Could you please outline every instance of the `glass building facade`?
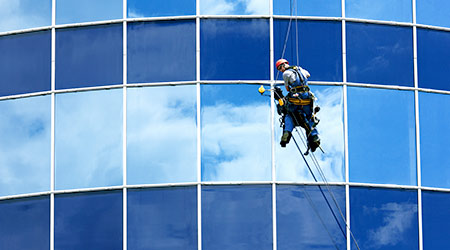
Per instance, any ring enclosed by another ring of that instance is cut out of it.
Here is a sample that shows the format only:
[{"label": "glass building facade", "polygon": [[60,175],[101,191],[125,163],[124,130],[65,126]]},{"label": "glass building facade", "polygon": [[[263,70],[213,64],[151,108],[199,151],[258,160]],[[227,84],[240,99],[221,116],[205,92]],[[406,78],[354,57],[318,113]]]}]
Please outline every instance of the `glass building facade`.
[{"label": "glass building facade", "polygon": [[[450,3],[446,0],[172,0],[13,0],[0,3],[0,250],[39,249],[59,250],[82,249],[134,250],[143,249],[260,249],[264,250],[317,249],[371,249],[422,250],[447,249],[449,245],[450,195],[450,83],[446,74],[450,69]],[[267,89],[284,83],[273,64],[281,56],[311,72],[310,87],[321,107],[319,128],[324,154],[319,150],[304,159],[295,144],[305,151],[301,128],[285,149],[280,147],[281,128],[272,95],[261,96],[257,91],[261,84]]]}]

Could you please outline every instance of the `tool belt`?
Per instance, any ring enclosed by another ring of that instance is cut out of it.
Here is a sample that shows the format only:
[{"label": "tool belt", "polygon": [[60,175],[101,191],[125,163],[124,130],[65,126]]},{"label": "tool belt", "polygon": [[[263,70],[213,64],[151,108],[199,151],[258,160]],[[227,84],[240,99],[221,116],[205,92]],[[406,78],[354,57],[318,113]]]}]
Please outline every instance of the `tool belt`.
[{"label": "tool belt", "polygon": [[302,86],[299,86],[290,88],[290,92],[292,93],[296,93],[307,92],[311,89],[308,88],[310,87],[306,85]]},{"label": "tool belt", "polygon": [[292,98],[288,98],[288,102],[295,105],[302,105],[302,106],[306,105],[310,105],[312,100],[310,99],[304,99]]}]

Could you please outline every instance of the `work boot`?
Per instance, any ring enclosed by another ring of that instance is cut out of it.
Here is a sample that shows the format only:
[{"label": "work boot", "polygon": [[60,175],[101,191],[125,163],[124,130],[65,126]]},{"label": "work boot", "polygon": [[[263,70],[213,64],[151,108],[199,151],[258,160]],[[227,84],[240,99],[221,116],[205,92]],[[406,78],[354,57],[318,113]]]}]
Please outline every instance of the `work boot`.
[{"label": "work boot", "polygon": [[282,135],[280,143],[281,147],[286,147],[286,144],[288,144],[290,140],[291,136],[291,132],[290,131],[286,131],[283,133],[283,137]]},{"label": "work boot", "polygon": [[319,147],[320,143],[320,139],[319,139],[318,135],[313,135],[308,138],[308,142],[312,152],[316,152],[314,151]]}]

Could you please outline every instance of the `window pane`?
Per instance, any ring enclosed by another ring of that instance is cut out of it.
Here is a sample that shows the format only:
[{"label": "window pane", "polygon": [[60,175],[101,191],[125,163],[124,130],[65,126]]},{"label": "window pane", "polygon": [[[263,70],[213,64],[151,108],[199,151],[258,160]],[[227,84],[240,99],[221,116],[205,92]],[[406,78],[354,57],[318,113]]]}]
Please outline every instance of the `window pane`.
[{"label": "window pane", "polygon": [[271,180],[271,149],[270,98],[262,97],[257,91],[258,85],[202,85],[201,89],[202,153],[202,181],[252,181]]},{"label": "window pane", "polygon": [[[296,1],[288,0],[273,0],[274,15],[282,15],[305,16],[320,16],[337,17],[341,17],[341,0],[300,0]],[[295,2],[297,2],[297,6],[294,5]]]},{"label": "window pane", "polygon": [[192,15],[196,15],[196,0],[186,0],[182,1],[176,0],[154,0],[150,1],[132,0],[128,0],[127,3],[128,6],[127,13],[128,18],[156,17],[161,16],[171,16]]},{"label": "window pane", "polygon": [[142,189],[129,189],[127,199],[128,245],[128,249],[140,250],[157,249],[176,249],[197,250],[197,186],[190,187],[176,187],[164,188]]},{"label": "window pane", "polygon": [[122,0],[56,0],[56,24],[63,24],[72,23],[87,22],[107,20],[116,19],[122,19],[123,15],[123,5]]},{"label": "window pane", "polygon": [[197,118],[196,85],[192,86],[160,87],[134,88],[128,88],[127,93],[127,174],[128,184],[169,183],[176,182],[195,182],[197,178]]},{"label": "window pane", "polygon": [[[399,250],[411,250],[418,249],[419,242],[418,237],[417,191],[373,188],[360,188],[352,187],[350,190],[350,219],[352,232],[358,244],[362,248],[369,249],[390,250],[394,249]],[[357,249],[352,241],[352,249]]]},{"label": "window pane", "polygon": [[[331,205],[333,212],[330,209],[318,186],[306,186],[278,185],[277,190],[277,249],[281,250],[306,249],[346,249],[346,238],[345,234],[346,230],[345,222],[340,214],[339,209],[341,210],[345,219],[345,187],[329,186],[329,192],[327,187],[321,186],[324,193]],[[332,202],[335,198],[339,208]],[[340,224],[337,224],[335,217],[338,218]],[[322,221],[325,225],[321,224]]]},{"label": "window pane", "polygon": [[450,20],[448,17],[448,11],[450,8],[450,2],[447,0],[417,0],[417,23],[422,24],[433,25],[437,26],[450,27]]},{"label": "window pane", "polygon": [[423,229],[424,245],[424,249],[446,249],[450,244],[450,239],[448,236],[448,231],[447,226],[450,222],[450,193],[446,193],[434,192],[423,191],[422,194],[423,218]]},{"label": "window pane", "polygon": [[111,25],[105,25],[60,29],[56,30],[56,88],[61,89],[107,85],[118,84],[122,84],[123,66],[123,41],[122,32],[123,28],[122,24],[115,24]]},{"label": "window pane", "polygon": [[127,37],[128,55],[128,83],[135,83],[169,81],[196,80],[196,44],[195,20],[179,20],[175,21],[144,22],[128,23]]},{"label": "window pane", "polygon": [[234,0],[200,0],[200,14],[203,15],[269,15],[269,10],[270,6],[268,2],[272,0],[261,0],[257,1],[253,0],[248,1]]},{"label": "window pane", "polygon": [[201,19],[200,41],[201,45],[201,80],[269,80],[270,76],[270,62],[269,53],[270,49],[269,28],[269,24],[268,20],[262,19]]},{"label": "window pane", "polygon": [[348,81],[366,83],[396,85],[414,87],[413,72],[413,44],[412,40],[413,36],[411,27],[390,26],[384,25],[347,22],[346,28],[347,36],[347,67]]},{"label": "window pane", "polygon": [[404,22],[412,22],[412,0],[379,0],[375,1],[371,0],[345,0],[345,9],[346,17],[353,18],[357,18],[379,20],[393,21]]},{"label": "window pane", "polygon": [[29,93],[31,92],[48,91],[51,87],[51,32],[47,31],[41,31],[0,37],[0,49],[1,53],[0,62],[0,74],[2,77],[0,84],[0,96]]},{"label": "window pane", "polygon": [[48,196],[43,197],[37,197],[0,201],[0,220],[1,224],[0,229],[0,249],[16,250],[20,250],[24,249],[33,250],[50,249],[50,200]]},{"label": "window pane", "polygon": [[415,125],[414,106],[414,92],[393,90],[350,87],[348,89],[348,115],[349,165],[350,181],[355,182],[361,182],[391,184],[397,184],[416,185]]},{"label": "window pane", "polygon": [[38,97],[0,101],[0,177],[0,196],[39,192],[50,190],[50,157],[51,103],[50,96],[40,96]]},{"label": "window pane", "polygon": [[[316,103],[321,108],[317,116],[321,119],[317,127],[321,141],[321,146],[325,152],[325,155],[318,148],[314,155],[318,162],[320,167],[328,181],[345,181],[344,164],[343,104],[343,98],[342,87],[326,86],[310,86],[312,91],[317,98]],[[282,128],[280,128],[279,116],[275,114],[275,144],[277,181],[304,181],[313,182],[314,180],[302,158],[293,140],[285,148],[281,148],[279,142],[282,135]],[[323,182],[316,168],[310,155],[307,159],[312,170],[317,179],[321,182]],[[292,133],[303,152],[305,151],[302,141],[297,133]],[[304,137],[305,131],[298,126],[299,133]]]},{"label": "window pane", "polygon": [[448,143],[450,140],[450,133],[448,125],[450,124],[450,95],[419,92],[420,141],[421,149],[421,161],[422,183],[423,186],[439,187],[444,188],[450,188],[450,157],[450,147],[448,147]]},{"label": "window pane", "polygon": [[202,247],[205,249],[248,249],[271,250],[273,242],[272,235],[272,194],[270,185],[253,185],[249,186],[202,186]]},{"label": "window pane", "polygon": [[86,193],[55,195],[55,250],[103,249],[119,250],[122,249],[123,222],[122,213],[122,190],[118,191],[109,191]]},{"label": "window pane", "polygon": [[56,181],[56,189],[62,189],[84,188],[122,185],[122,126],[123,122],[122,113],[122,89],[109,90],[60,94],[56,95],[55,149]]},{"label": "window pane", "polygon": [[[341,22],[323,21],[308,21],[303,20],[296,22],[292,20],[288,39],[286,45],[284,57],[289,61],[291,65],[296,65],[298,60],[302,67],[306,69],[310,72],[311,76],[308,80],[319,81],[342,81],[342,26]],[[274,52],[276,59],[282,56],[289,24],[289,20],[274,20]],[[282,80],[282,75],[274,68],[276,80]],[[297,50],[298,48],[299,60],[297,57]],[[299,30],[297,39],[297,31]]]},{"label": "window pane", "polygon": [[417,29],[418,49],[418,83],[420,88],[426,88],[446,90],[450,91],[450,84],[448,84],[448,76],[450,61],[450,51],[449,47],[450,41],[450,32],[425,29]]},{"label": "window pane", "polygon": [[9,0],[4,0],[6,1],[1,1],[0,16],[0,32],[31,28],[45,26],[50,26],[52,23],[51,8],[52,10],[52,0],[17,0],[13,1]]}]

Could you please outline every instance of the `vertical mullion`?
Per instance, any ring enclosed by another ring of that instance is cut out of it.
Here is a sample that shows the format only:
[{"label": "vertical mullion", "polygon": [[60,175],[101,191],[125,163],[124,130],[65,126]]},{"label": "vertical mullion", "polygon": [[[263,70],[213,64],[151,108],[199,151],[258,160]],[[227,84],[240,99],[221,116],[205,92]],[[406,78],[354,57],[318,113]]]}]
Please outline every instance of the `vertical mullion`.
[{"label": "vertical mullion", "polygon": [[54,207],[55,199],[54,195],[55,187],[55,70],[56,36],[56,32],[55,28],[56,22],[56,0],[52,0],[52,13],[51,46],[51,146],[50,173],[50,192],[51,190],[50,199],[50,250],[54,250],[54,235],[55,231],[54,214]]},{"label": "vertical mullion", "polygon": [[201,132],[201,115],[200,80],[200,5],[200,0],[196,0],[196,83],[197,111],[197,238],[198,250],[202,250],[202,211],[201,207],[202,203],[201,190]]},{"label": "vertical mullion", "polygon": [[122,149],[123,153],[122,157],[123,177],[123,250],[127,250],[127,146],[126,148],[127,142],[127,19],[127,0],[123,0],[123,113],[122,111],[123,119],[123,134]]}]

